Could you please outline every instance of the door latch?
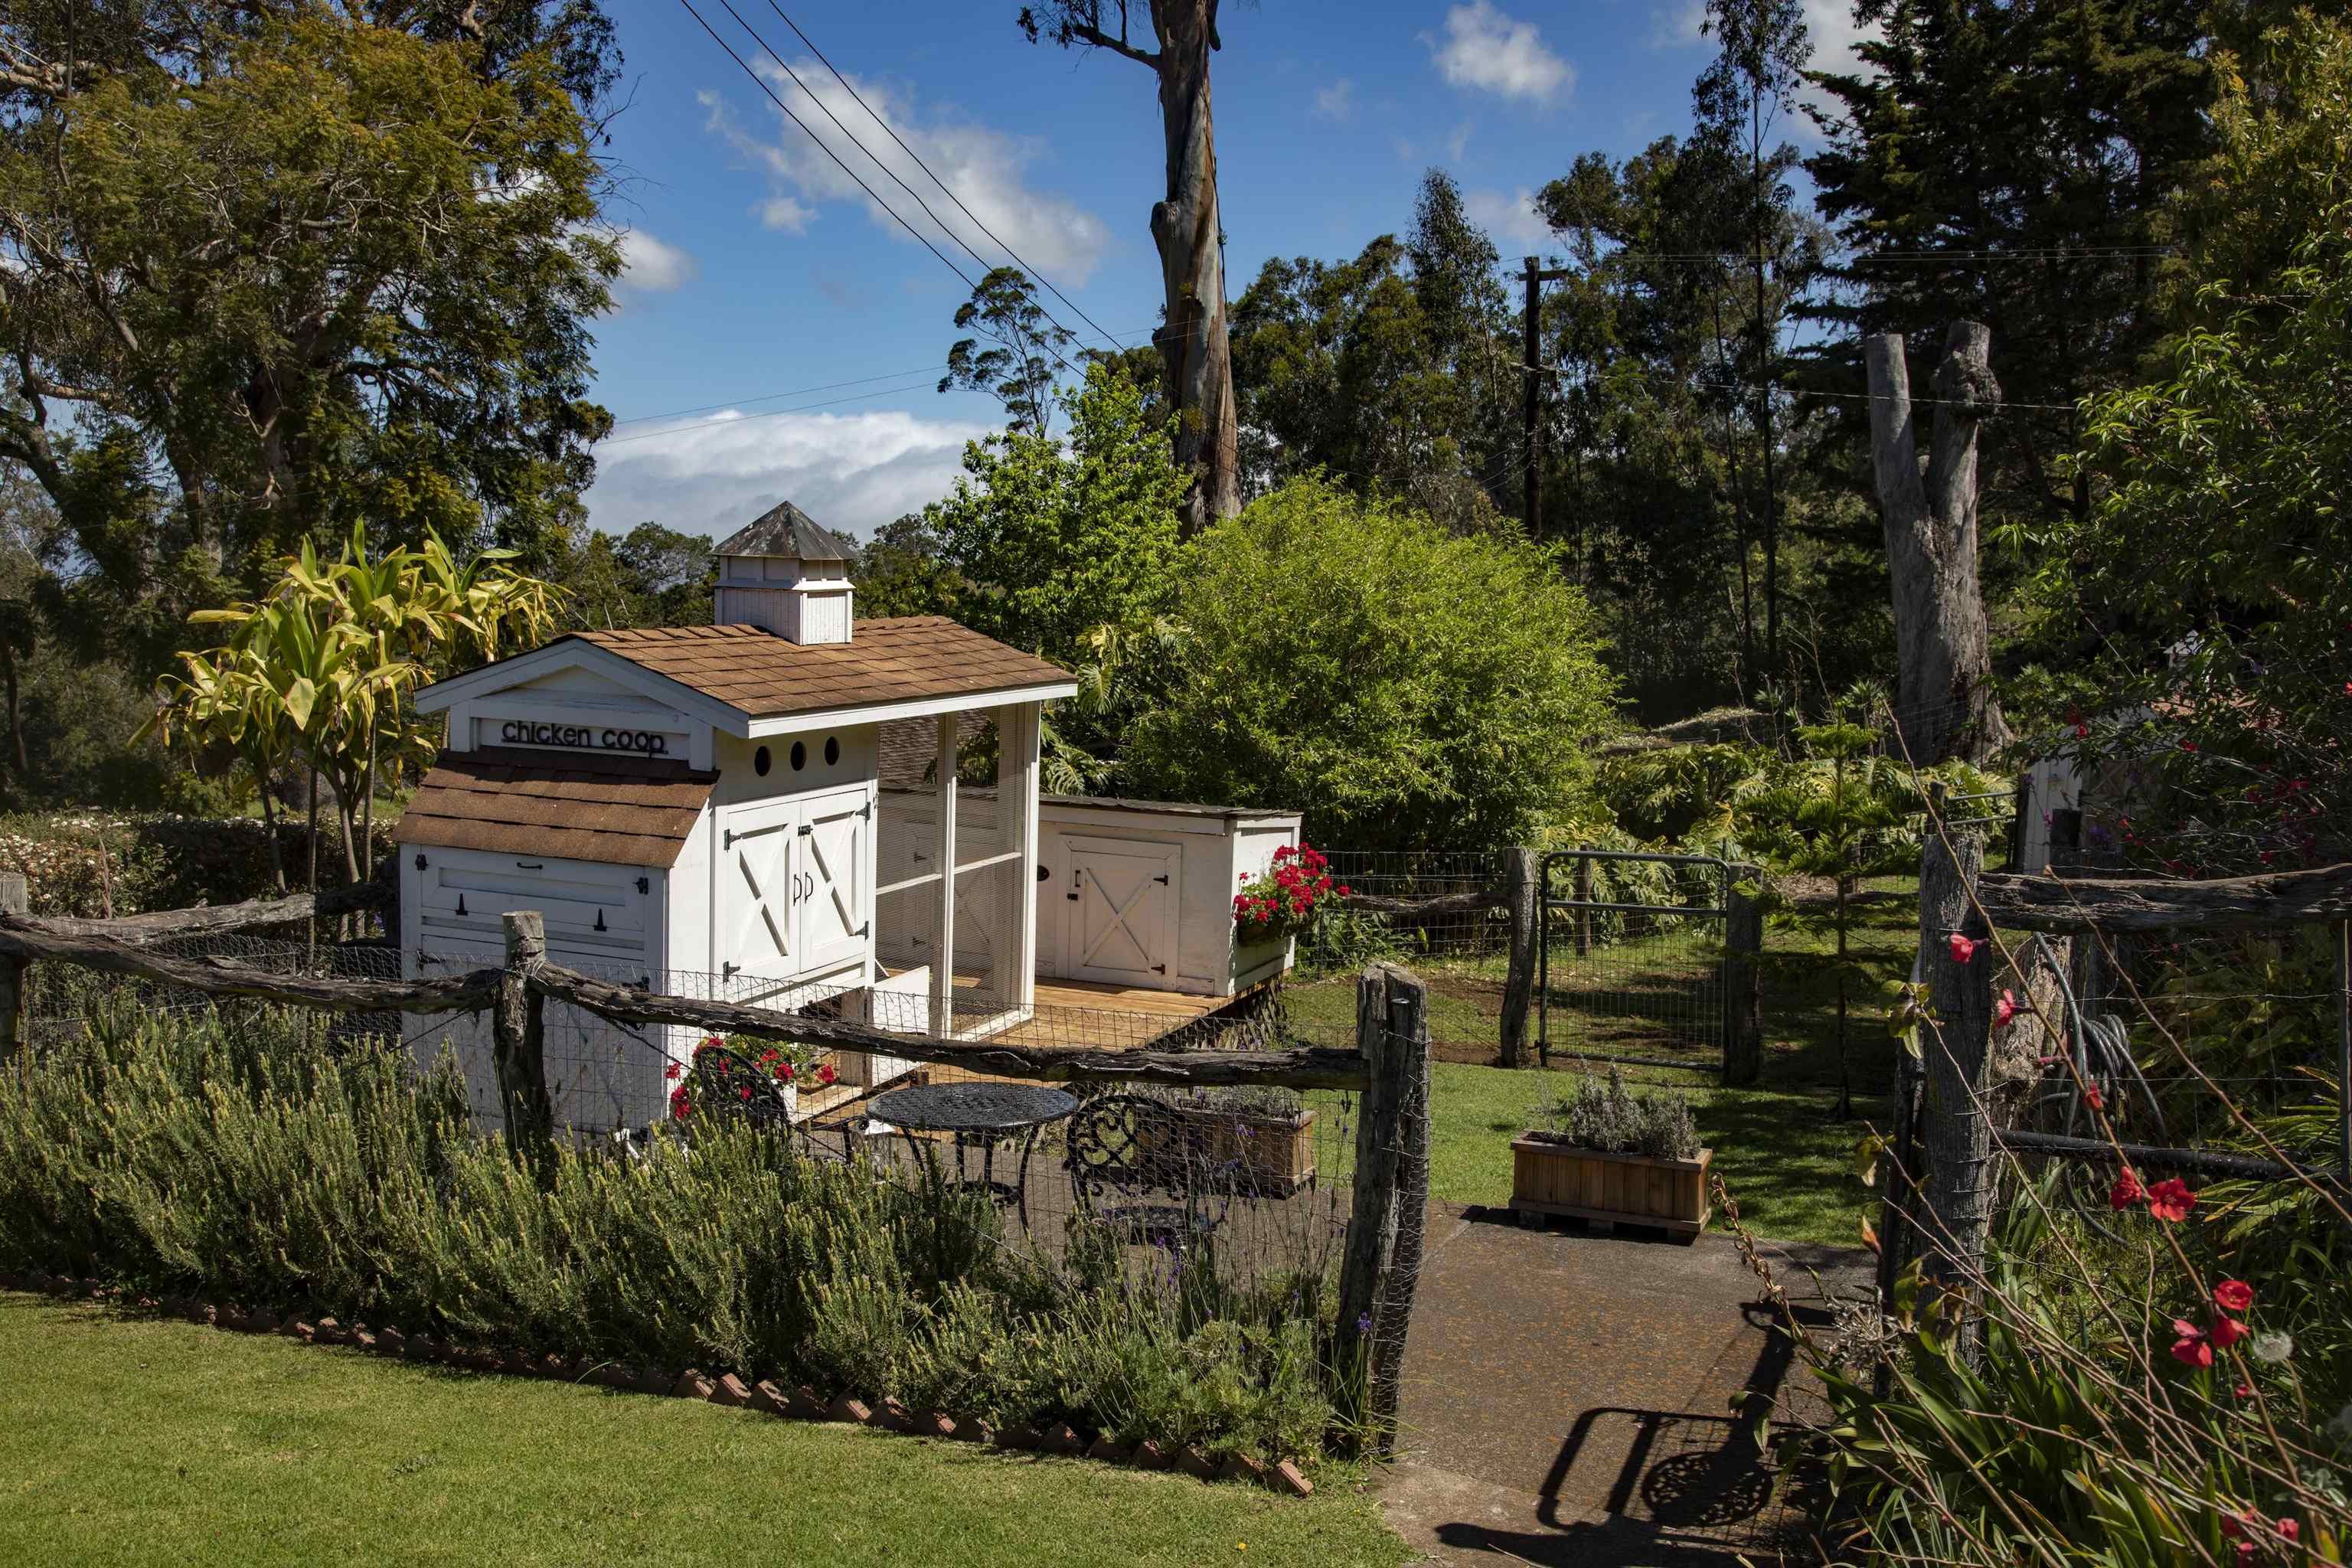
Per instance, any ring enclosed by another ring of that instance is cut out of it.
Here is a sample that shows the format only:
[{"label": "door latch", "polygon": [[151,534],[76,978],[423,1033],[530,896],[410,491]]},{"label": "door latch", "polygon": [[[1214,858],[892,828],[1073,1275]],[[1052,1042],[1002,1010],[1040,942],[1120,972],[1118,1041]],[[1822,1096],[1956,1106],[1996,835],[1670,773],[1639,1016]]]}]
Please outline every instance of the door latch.
[{"label": "door latch", "polygon": [[1169,885],[1171,881],[1170,876],[1166,874],[1160,874],[1152,879],[1160,885]]}]

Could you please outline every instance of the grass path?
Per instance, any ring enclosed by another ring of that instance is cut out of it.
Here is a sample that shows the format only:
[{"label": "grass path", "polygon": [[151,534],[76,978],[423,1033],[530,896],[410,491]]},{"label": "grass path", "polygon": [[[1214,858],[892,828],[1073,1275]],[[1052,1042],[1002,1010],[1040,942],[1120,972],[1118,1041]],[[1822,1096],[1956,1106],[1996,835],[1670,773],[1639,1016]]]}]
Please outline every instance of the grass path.
[{"label": "grass path", "polygon": [[782,1420],[691,1403],[386,1363],[358,1354],[0,1293],[0,1563],[89,1565],[580,1564],[667,1568],[759,1563],[1013,1565],[1268,1563],[1395,1568],[1408,1554],[1370,1500],[1341,1480],[1304,1502],[1236,1487]]}]

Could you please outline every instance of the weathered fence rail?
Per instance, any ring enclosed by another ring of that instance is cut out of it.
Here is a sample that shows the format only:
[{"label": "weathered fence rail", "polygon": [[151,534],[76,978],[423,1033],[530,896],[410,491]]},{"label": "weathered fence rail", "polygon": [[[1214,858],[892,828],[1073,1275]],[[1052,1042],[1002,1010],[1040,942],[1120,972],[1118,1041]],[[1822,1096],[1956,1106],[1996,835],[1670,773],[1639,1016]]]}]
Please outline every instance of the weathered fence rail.
[{"label": "weathered fence rail", "polygon": [[[1929,993],[1918,1058],[1899,1056],[1894,1121],[1881,1152],[1881,1285],[1887,1289],[1916,1248],[1930,1278],[1953,1289],[1971,1290],[1982,1276],[1993,1190],[1995,1152],[2261,1182],[2310,1182],[2339,1193],[2352,1188],[2352,866],[2195,881],[1980,873],[1976,847],[1967,836],[1930,831],[1920,889],[1917,978]],[[1994,1127],[1991,1043],[1999,930],[2063,933],[2090,946],[2089,956],[2106,963],[2107,938],[2162,933],[2178,937],[2315,924],[2336,925],[2337,1168],[2330,1173],[2309,1162],[2268,1159],[2231,1151],[2158,1146],[2093,1138]]]}]

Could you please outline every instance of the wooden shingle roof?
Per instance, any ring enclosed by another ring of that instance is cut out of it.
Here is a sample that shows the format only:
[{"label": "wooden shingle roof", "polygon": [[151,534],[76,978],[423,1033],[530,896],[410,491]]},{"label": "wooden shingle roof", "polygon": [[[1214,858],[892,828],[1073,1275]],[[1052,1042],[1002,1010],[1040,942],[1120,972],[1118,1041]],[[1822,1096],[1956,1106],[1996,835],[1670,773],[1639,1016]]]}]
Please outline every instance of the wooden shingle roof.
[{"label": "wooden shingle roof", "polygon": [[1070,680],[1064,670],[940,616],[857,620],[850,642],[801,645],[756,626],[740,625],[612,630],[568,634],[757,718],[950,697],[976,696]]},{"label": "wooden shingle roof", "polygon": [[682,761],[604,753],[574,754],[486,746],[468,752],[444,752],[408,805],[396,831],[404,843],[667,868],[674,863],[718,779],[716,773],[693,771]]}]

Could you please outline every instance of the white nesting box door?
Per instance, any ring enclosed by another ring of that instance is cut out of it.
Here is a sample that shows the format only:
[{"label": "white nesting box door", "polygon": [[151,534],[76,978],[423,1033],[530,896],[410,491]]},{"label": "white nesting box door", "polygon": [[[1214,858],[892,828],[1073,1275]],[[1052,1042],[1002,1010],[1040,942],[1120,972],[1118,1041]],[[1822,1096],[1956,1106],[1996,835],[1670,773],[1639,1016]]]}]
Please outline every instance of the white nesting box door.
[{"label": "white nesting box door", "polygon": [[1176,846],[1120,839],[1097,839],[1074,837],[1068,839],[1070,889],[1066,898],[1073,974],[1078,978],[1160,989],[1169,986],[1176,951],[1176,913],[1180,907],[1181,849]]},{"label": "white nesting box door", "polygon": [[870,783],[811,795],[803,801],[799,840],[804,890],[800,906],[802,952],[807,969],[830,969],[859,961],[868,952],[873,928],[872,834],[875,792]]}]

